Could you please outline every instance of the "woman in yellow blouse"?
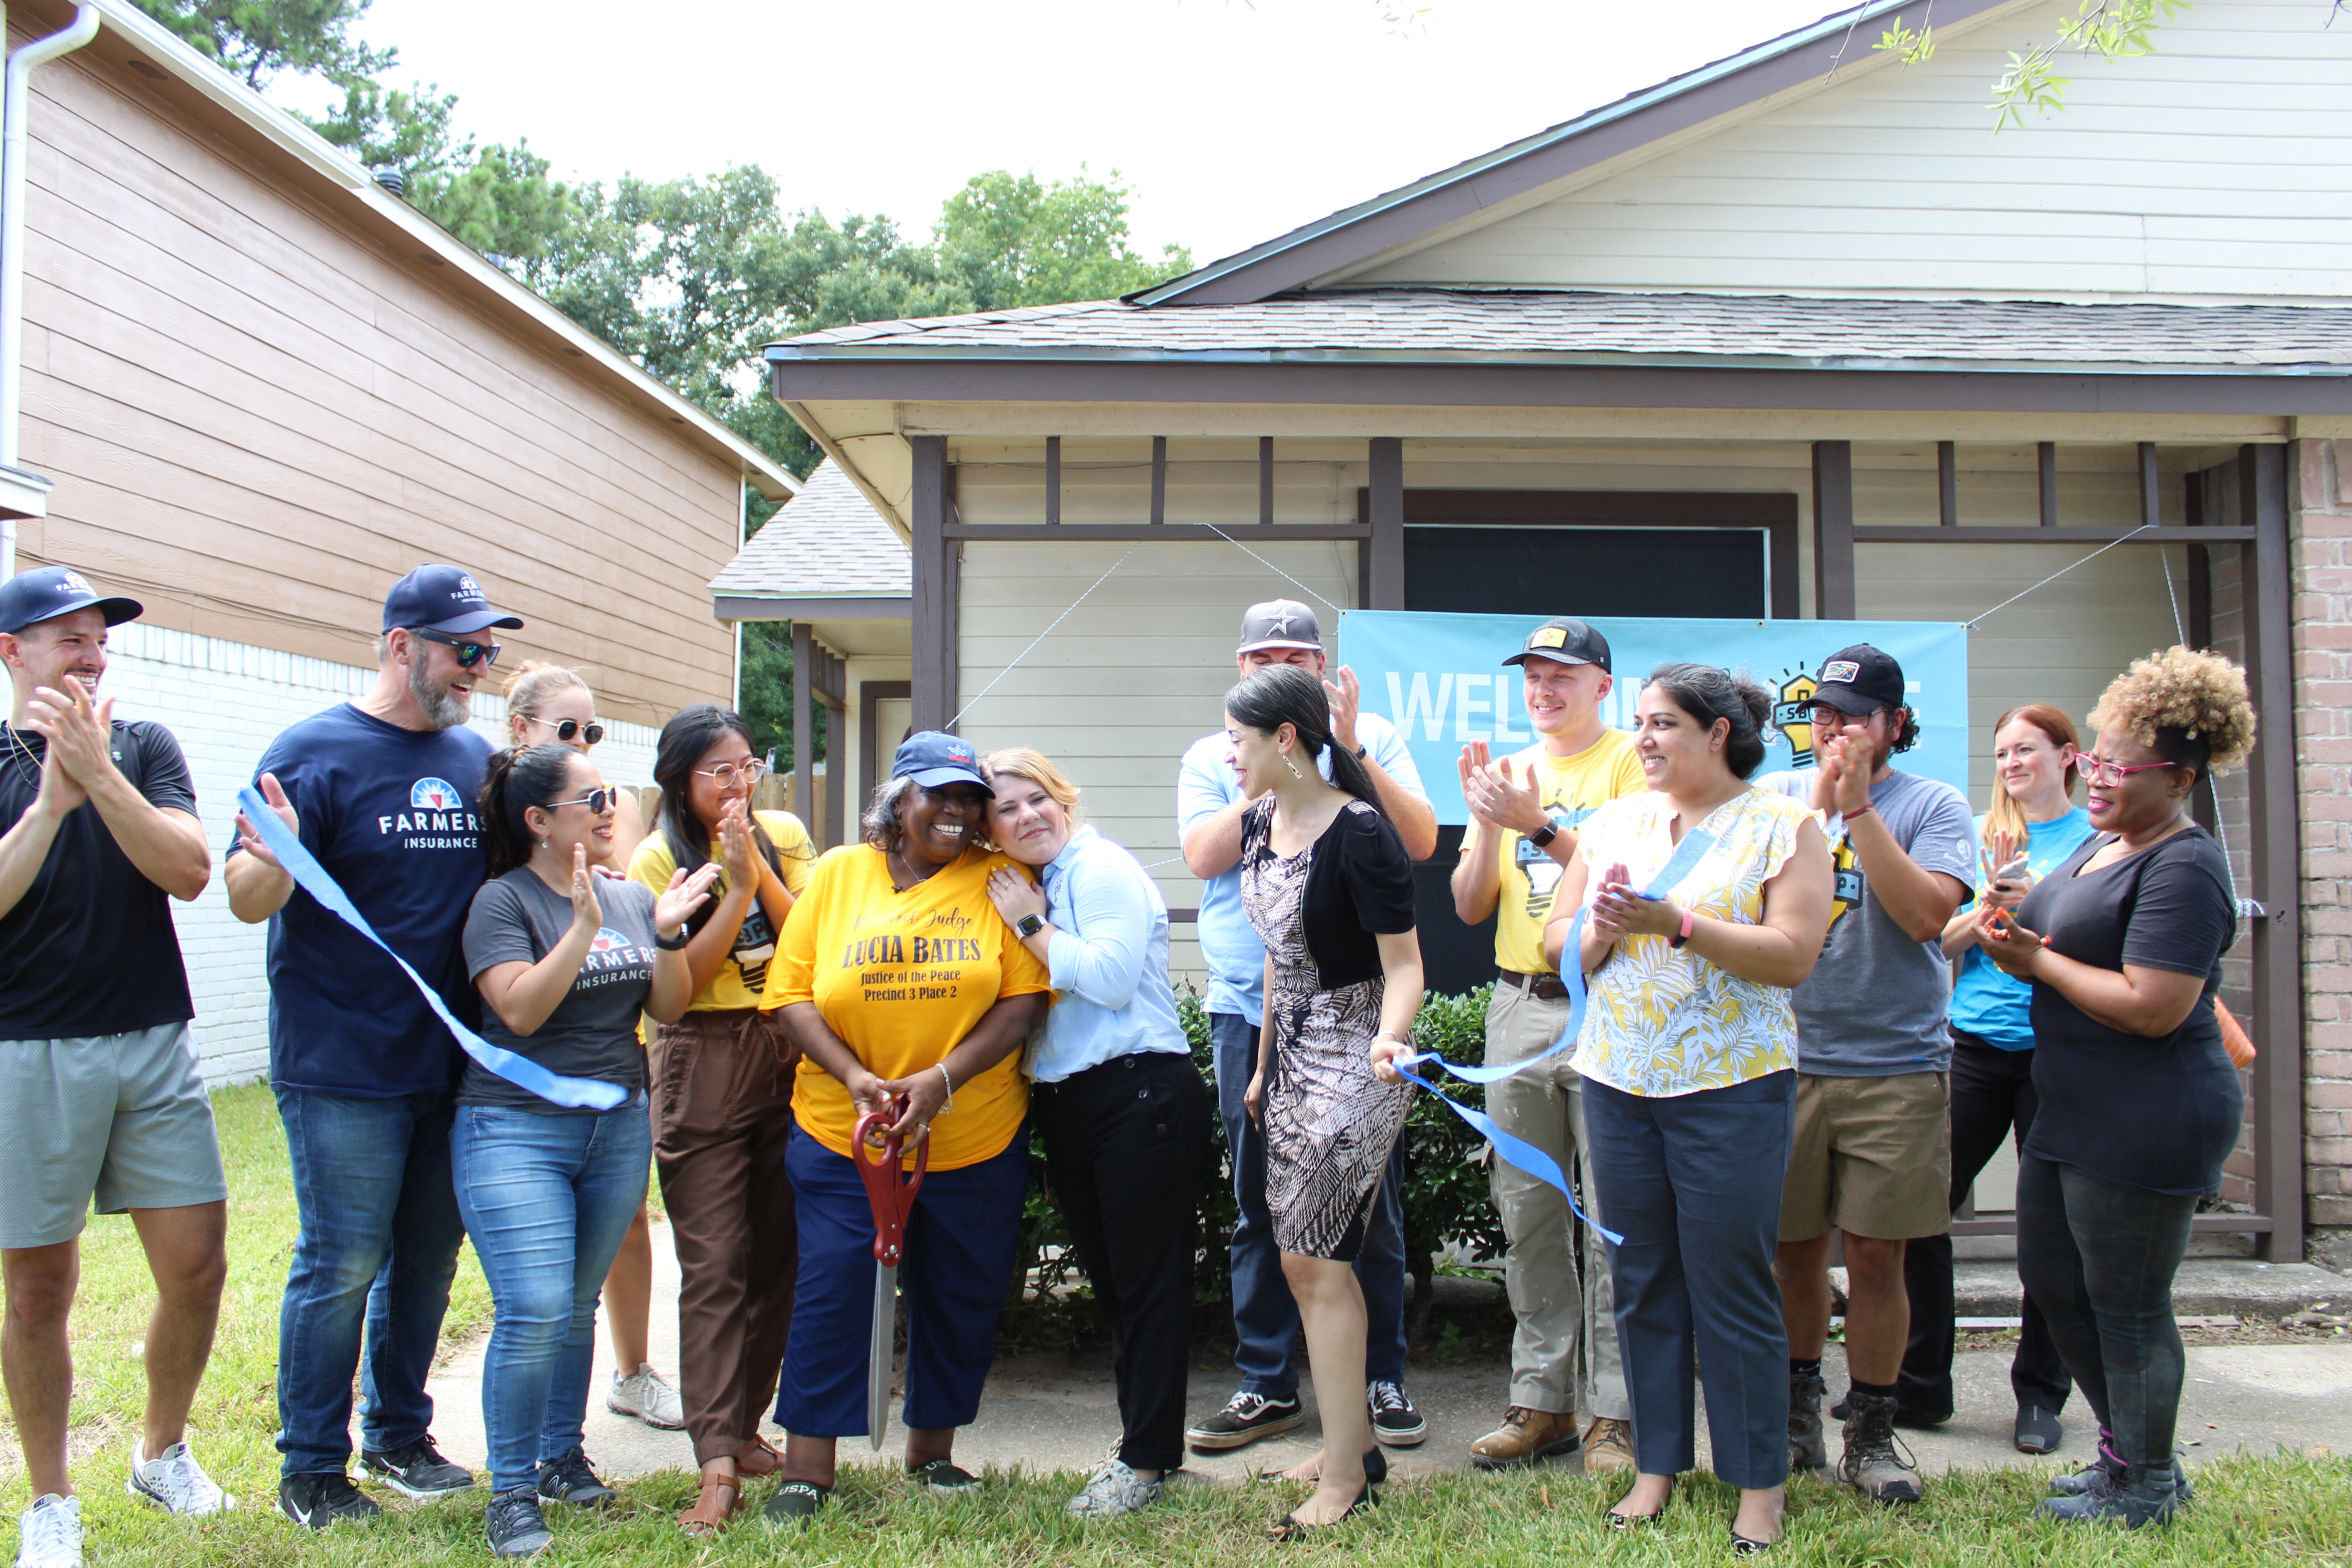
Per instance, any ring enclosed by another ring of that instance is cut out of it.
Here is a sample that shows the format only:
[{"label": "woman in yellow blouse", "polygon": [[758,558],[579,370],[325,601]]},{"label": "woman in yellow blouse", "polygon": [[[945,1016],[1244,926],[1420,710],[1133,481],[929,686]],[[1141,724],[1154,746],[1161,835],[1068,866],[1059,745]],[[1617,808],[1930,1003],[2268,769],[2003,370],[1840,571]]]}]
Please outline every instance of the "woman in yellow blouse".
[{"label": "woman in yellow blouse", "polygon": [[929,1142],[928,1168],[908,1225],[900,1278],[908,1336],[904,1408],[907,1471],[934,1492],[957,1494],[979,1483],[951,1461],[955,1429],[973,1420],[992,1352],[1027,1186],[1026,1090],[1016,1052],[1050,1000],[1048,972],[998,914],[988,892],[991,873],[1016,863],[982,848],[993,793],[966,741],[927,731],[906,740],[863,822],[865,843],[825,854],[787,922],[768,998],[801,1052],[787,1163],[799,1203],[798,1279],[777,1418],[788,1434],[782,1481],[765,1509],[769,1519],[807,1521],[823,1506],[835,1482],[836,1439],[866,1433],[875,1225],[863,1181],[850,1156],[855,1122],[869,1111],[891,1118],[883,1135]]},{"label": "woman in yellow blouse", "polygon": [[[1663,1511],[1676,1475],[1694,1467],[1694,1346],[1707,1402],[1715,1472],[1742,1491],[1731,1535],[1736,1552],[1759,1552],[1779,1539],[1788,1465],[1786,1346],[1773,1271],[1781,1184],[1792,1139],[1795,1027],[1788,993],[1811,972],[1828,931],[1832,870],[1821,826],[1797,803],[1747,784],[1762,759],[1770,701],[1761,687],[1707,666],[1671,663],[1654,671],[1637,700],[1635,742],[1650,793],[1608,802],[1581,826],[1577,861],[1566,871],[1546,932],[1547,957],[1561,967],[1576,962],[1591,979],[1574,1067],[1583,1078],[1601,1208],[1625,1239],[1609,1249],[1639,1475],[1610,1518],[1624,1531]],[[1579,954],[1563,952],[1579,911],[1585,913]]]}]

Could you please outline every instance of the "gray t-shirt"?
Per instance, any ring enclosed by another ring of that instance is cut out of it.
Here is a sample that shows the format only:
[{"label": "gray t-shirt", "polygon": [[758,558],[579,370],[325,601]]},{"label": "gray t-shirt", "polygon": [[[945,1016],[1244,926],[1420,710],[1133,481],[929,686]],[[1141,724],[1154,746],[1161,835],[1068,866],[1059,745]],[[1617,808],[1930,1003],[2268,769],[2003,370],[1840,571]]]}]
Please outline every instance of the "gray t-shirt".
[{"label": "gray t-shirt", "polygon": [[[1826,826],[1835,877],[1832,921],[1821,958],[1809,977],[1793,993],[1801,1072],[1822,1076],[1864,1077],[1949,1070],[1952,1046],[1948,1023],[1951,974],[1938,939],[1915,942],[1899,928],[1880,903],[1847,840],[1843,818],[1832,816]],[[1872,805],[1899,846],[1922,869],[1951,875],[1968,888],[1976,880],[1976,850],[1972,817],[1965,795],[1948,784],[1897,771],[1871,787]],[[1771,773],[1756,782],[1810,805],[1816,774],[1808,770]]]},{"label": "gray t-shirt", "polygon": [[[534,1034],[518,1037],[485,1005],[480,1033],[490,1043],[532,1059],[556,1074],[615,1083],[635,1095],[646,1083],[645,1051],[635,1030],[649,993],[655,950],[655,895],[642,884],[599,876],[593,883],[604,921],[569,993]],[[484,884],[472,902],[462,947],[470,980],[503,962],[538,963],[559,943],[574,921],[571,903],[526,866]],[[552,1114],[570,1112],[467,1059],[458,1103],[504,1106]]]}]

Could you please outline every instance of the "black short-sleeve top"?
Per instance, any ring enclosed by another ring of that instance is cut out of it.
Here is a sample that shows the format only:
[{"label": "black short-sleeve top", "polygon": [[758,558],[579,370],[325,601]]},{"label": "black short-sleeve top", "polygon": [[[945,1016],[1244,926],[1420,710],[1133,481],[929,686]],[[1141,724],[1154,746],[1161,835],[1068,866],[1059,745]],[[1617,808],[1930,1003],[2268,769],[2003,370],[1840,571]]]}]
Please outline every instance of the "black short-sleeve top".
[{"label": "black short-sleeve top", "polygon": [[[1382,973],[1376,938],[1413,931],[1416,921],[1412,861],[1392,825],[1371,803],[1352,799],[1339,811],[1315,845],[1305,888],[1302,923],[1304,940],[1324,986],[1334,988],[1378,977]],[[1244,856],[1272,856],[1270,835],[1274,804],[1270,796],[1250,807],[1244,816]]]},{"label": "black short-sleeve top", "polygon": [[2095,837],[2028,893],[2016,920],[2069,959],[2119,973],[2126,964],[2200,976],[2204,988],[2186,1020],[2168,1037],[2152,1037],[2118,1031],[2098,1022],[2045,983],[2033,983],[2030,1013],[2036,1040],[2032,1075],[2039,1105],[2023,1149],[2031,1156],[2070,1165],[2099,1180],[2174,1195],[2200,1194],[2219,1187],[2223,1163],[2239,1140],[2243,1107],[2241,1081],[2223,1047],[2214,1005],[2221,956],[2234,938],[2236,907],[2223,855],[2208,832],[2193,826],[2139,853],[2094,871],[2081,869],[2114,836]]}]

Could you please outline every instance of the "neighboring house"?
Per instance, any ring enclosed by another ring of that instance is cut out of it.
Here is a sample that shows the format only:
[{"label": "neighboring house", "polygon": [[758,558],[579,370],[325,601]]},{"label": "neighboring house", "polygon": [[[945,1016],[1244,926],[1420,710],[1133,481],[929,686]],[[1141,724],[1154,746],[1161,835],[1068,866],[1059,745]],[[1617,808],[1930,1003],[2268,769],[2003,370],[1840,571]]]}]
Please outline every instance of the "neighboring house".
[{"label": "neighboring house", "polygon": [[[2352,28],[2327,29],[2323,0],[2204,0],[2162,26],[2154,56],[2075,66],[2065,113],[1996,137],[1984,103],[2009,55],[2051,38],[2074,0],[1938,0],[1933,61],[1907,68],[1869,47],[1902,7],[1874,0],[1121,300],[841,328],[772,346],[772,389],[912,548],[911,721],[936,726],[982,694],[960,728],[982,747],[1019,740],[1053,753],[1084,788],[1089,817],[1157,867],[1171,906],[1198,902],[1177,855],[1171,779],[1183,745],[1216,725],[1241,607],[1280,593],[1377,608],[1969,619],[2144,525],[2154,525],[1989,619],[1969,644],[1979,805],[1990,784],[1987,727],[2003,707],[2044,699],[2080,715],[2126,661],[2186,634],[2248,662],[2267,726],[2254,765],[2223,791],[2241,891],[2262,905],[2231,958],[2231,998],[2260,1040],[2250,1131],[2226,1195],[2252,1209],[2203,1220],[2299,1258],[2306,1219],[2352,1225],[2352,1016],[2345,1007],[2352,847],[2344,838],[2352,585]],[[1424,936],[1475,959],[1439,892],[1454,838],[1424,872]],[[1032,654],[1022,650],[1114,564],[1118,569]],[[1630,543],[1642,570],[1604,565]]]},{"label": "neighboring house", "polygon": [[[796,488],[791,476],[386,191],[331,147],[119,0],[101,0],[99,38],[31,75],[22,467],[52,481],[45,515],[19,521],[17,563],[69,563],[146,604],[145,618],[115,632],[109,684],[120,715],[166,721],[189,752],[205,828],[217,849],[229,842],[235,795],[275,732],[367,685],[383,592],[424,560],[462,563],[530,626],[506,638],[501,673],[531,658],[574,667],[593,684],[612,732],[595,756],[613,783],[649,783],[654,730],[680,704],[729,697],[735,673],[733,637],[710,619],[701,585],[739,547],[747,483],[777,497]],[[247,1077],[267,1064],[263,931],[233,920],[218,880],[180,920],[208,1074]],[[65,26],[71,5],[22,2],[7,8],[10,46]],[[503,704],[487,691],[475,701],[478,724],[502,735]]]}]

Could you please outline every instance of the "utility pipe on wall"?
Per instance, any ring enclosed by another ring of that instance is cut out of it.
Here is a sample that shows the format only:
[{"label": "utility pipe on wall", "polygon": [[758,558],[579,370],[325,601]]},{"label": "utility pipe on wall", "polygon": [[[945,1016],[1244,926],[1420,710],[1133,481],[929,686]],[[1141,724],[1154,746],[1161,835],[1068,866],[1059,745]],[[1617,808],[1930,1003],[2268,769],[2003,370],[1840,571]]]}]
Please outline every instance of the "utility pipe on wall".
[{"label": "utility pipe on wall", "polygon": [[[55,34],[28,43],[8,56],[5,74],[5,100],[0,102],[0,466],[19,467],[25,255],[25,203],[29,74],[34,68],[89,45],[100,30],[101,18],[95,5],[79,4],[72,25]],[[16,530],[14,519],[0,520],[0,582],[16,574]]]}]

